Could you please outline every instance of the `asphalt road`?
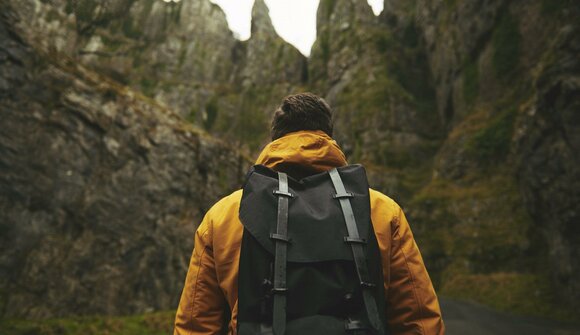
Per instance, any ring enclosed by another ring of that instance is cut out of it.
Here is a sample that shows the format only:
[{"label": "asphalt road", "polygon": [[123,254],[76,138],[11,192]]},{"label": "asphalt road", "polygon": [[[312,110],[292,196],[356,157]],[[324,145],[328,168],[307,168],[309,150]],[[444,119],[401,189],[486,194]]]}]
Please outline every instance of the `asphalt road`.
[{"label": "asphalt road", "polygon": [[446,326],[446,335],[580,335],[580,324],[576,325],[572,325],[533,318],[520,317],[498,312],[482,306],[470,303],[443,298],[440,298],[440,302],[444,319]]}]

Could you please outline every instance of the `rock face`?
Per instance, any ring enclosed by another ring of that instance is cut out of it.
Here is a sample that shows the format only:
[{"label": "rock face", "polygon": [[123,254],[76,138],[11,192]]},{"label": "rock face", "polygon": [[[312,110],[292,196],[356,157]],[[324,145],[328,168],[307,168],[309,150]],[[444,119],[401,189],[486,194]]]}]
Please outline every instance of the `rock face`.
[{"label": "rock face", "polygon": [[517,141],[520,163],[518,167],[520,185],[528,209],[547,238],[554,279],[561,291],[560,296],[570,302],[577,302],[580,297],[580,266],[577,261],[580,256],[580,214],[579,210],[580,198],[580,156],[580,120],[578,114],[580,106],[580,33],[578,25],[565,25],[558,30],[552,43],[553,53],[543,66],[536,80],[534,100],[523,110],[526,116],[519,127],[520,131]]},{"label": "rock face", "polygon": [[318,13],[318,37],[309,60],[311,85],[328,99],[336,109],[337,137],[351,160],[364,163],[369,171],[371,183],[405,205],[432,276],[441,293],[476,299],[501,308],[548,315],[555,298],[577,306],[580,278],[574,257],[578,254],[577,225],[580,208],[576,193],[579,168],[573,153],[578,151],[576,137],[578,121],[571,111],[577,109],[578,54],[575,33],[580,14],[570,1],[532,1],[515,3],[506,1],[386,1],[380,18],[373,17],[365,1],[321,1]]},{"label": "rock face", "polygon": [[2,314],[6,317],[52,317],[72,314],[125,314],[173,308],[180,293],[192,246],[194,225],[217,198],[237,187],[248,164],[236,151],[186,122],[177,115],[137,92],[93,72],[73,61],[36,49],[21,30],[21,19],[7,2],[1,2],[0,9],[0,114],[2,118],[0,137],[0,287]]},{"label": "rock face", "polygon": [[25,22],[33,21],[32,25],[22,29],[29,39],[44,50],[55,50],[94,70],[134,89],[170,108],[193,123],[247,150],[256,150],[266,138],[270,114],[281,98],[304,84],[308,77],[306,59],[298,50],[282,40],[276,33],[268,15],[268,9],[263,1],[256,1],[253,11],[252,39],[243,42],[237,41],[229,30],[224,14],[219,7],[208,0],[196,1],[165,2],[160,0],[54,1],[24,0],[16,10]]},{"label": "rock face", "polygon": [[370,7],[365,0],[322,1],[318,10],[317,37],[309,64],[312,84],[317,92],[325,96],[331,105],[335,108],[336,136],[350,160],[364,163],[371,174],[372,183],[392,194],[409,196],[417,188],[416,184],[428,178],[429,163],[423,164],[432,157],[441,137],[440,124],[436,113],[432,113],[435,96],[425,58],[416,38],[407,39],[408,32],[404,29],[395,29],[385,22],[374,16]]},{"label": "rock face", "polygon": [[433,279],[442,294],[475,299],[496,307],[528,313],[558,316],[558,304],[577,309],[580,289],[579,244],[579,123],[580,71],[579,10],[570,0],[534,1],[385,0],[384,12],[376,18],[365,0],[321,0],[317,13],[317,40],[308,60],[275,33],[264,0],[256,0],[252,14],[252,37],[247,41],[235,41],[219,8],[208,1],[115,0],[23,0],[16,6],[0,0],[2,17],[0,45],[0,111],[4,127],[0,131],[0,228],[2,243],[0,294],[4,315],[36,317],[94,313],[130,313],[175,306],[189,254],[193,225],[217,197],[235,187],[248,161],[209,134],[220,137],[233,146],[254,153],[268,140],[268,122],[273,109],[284,95],[309,90],[324,96],[335,109],[336,138],[352,163],[365,163],[372,185],[403,204]]}]

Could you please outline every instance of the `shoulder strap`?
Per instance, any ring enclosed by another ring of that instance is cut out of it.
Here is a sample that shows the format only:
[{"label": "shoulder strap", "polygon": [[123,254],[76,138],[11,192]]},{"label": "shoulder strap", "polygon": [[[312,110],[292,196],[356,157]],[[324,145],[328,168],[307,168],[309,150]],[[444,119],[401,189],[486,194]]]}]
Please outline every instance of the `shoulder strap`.
[{"label": "shoulder strap", "polygon": [[349,198],[355,196],[351,193],[347,193],[339,173],[335,167],[329,173],[336,192],[333,197],[339,200],[346,224],[348,235],[344,238],[345,242],[350,244],[352,251],[358,277],[361,286],[365,307],[370,324],[379,334],[383,333],[382,327],[375,298],[372,291],[376,284],[382,285],[382,283],[371,283],[366,259],[363,246],[367,241],[360,238],[353,210]]},{"label": "shoulder strap", "polygon": [[274,335],[284,335],[286,326],[286,293],[287,289],[286,280],[287,244],[289,242],[288,235],[288,206],[289,198],[293,197],[288,188],[288,176],[284,173],[278,171],[279,182],[279,186],[278,190],[274,190],[274,194],[278,196],[278,209],[276,233],[269,235],[271,239],[275,240],[274,278],[273,289],[273,327]]}]

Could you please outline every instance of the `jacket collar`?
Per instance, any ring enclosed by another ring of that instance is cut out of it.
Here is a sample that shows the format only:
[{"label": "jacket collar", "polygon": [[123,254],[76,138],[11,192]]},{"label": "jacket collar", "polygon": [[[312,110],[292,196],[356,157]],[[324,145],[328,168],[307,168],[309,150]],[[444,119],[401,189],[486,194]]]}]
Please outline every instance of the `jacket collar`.
[{"label": "jacket collar", "polygon": [[326,171],[336,167],[347,165],[346,157],[336,142],[332,138],[322,131],[298,131],[286,135],[268,144],[263,150],[256,161],[256,164],[260,164],[277,171],[286,172],[291,176],[298,179],[310,175]]}]

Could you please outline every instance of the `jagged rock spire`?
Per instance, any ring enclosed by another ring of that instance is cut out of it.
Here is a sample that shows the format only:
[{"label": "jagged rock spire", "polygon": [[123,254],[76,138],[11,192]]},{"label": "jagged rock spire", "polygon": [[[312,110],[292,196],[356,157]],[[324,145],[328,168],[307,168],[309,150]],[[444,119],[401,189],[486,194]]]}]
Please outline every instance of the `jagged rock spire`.
[{"label": "jagged rock spire", "polygon": [[265,0],[255,0],[252,11],[251,34],[253,35],[258,34],[262,34],[277,35],[271,20],[269,13],[269,9],[264,1]]}]

